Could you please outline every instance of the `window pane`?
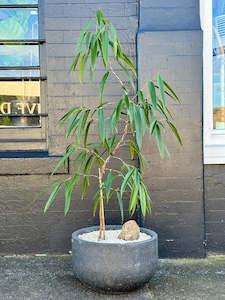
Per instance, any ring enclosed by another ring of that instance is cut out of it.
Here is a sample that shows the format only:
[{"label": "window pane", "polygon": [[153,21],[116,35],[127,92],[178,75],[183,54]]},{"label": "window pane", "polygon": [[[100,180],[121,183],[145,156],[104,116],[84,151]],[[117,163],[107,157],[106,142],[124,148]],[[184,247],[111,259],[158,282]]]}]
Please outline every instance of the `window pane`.
[{"label": "window pane", "polygon": [[39,66],[39,46],[37,45],[0,45],[0,66]]},{"label": "window pane", "polygon": [[2,8],[1,10],[0,8],[0,39],[38,39],[38,12],[36,8],[32,9],[26,9],[22,8],[14,9],[13,8],[7,9]]},{"label": "window pane", "polygon": [[5,81],[0,83],[0,127],[9,126],[40,126],[40,117],[15,117],[3,116],[9,114],[28,114],[30,115],[42,112],[40,111],[40,81]]},{"label": "window pane", "polygon": [[1,0],[1,3],[2,5],[7,4],[38,4],[38,0]]},{"label": "window pane", "polygon": [[214,129],[225,129],[225,58],[224,54],[225,44],[225,0],[214,0],[213,3],[213,125]]},{"label": "window pane", "polygon": [[40,77],[40,70],[0,70],[0,78],[13,77]]}]

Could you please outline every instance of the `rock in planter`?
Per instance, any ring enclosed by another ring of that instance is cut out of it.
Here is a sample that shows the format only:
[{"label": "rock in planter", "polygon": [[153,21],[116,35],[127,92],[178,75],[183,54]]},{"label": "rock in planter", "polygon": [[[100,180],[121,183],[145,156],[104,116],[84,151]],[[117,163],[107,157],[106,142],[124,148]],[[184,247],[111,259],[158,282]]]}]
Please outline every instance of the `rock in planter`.
[{"label": "rock in planter", "polygon": [[[153,275],[157,266],[158,256],[158,238],[156,233],[148,229],[140,228],[140,231],[151,236],[149,239],[142,241],[137,241],[118,243],[112,243],[92,242],[79,238],[79,235],[82,234],[94,231],[99,230],[98,226],[93,227],[88,227],[75,231],[72,235],[72,262],[73,272],[76,278],[94,289],[112,292],[124,292],[133,290],[143,285],[149,281]],[[106,230],[120,230],[122,226],[106,226]]]},{"label": "rock in planter", "polygon": [[118,236],[119,239],[128,240],[135,240],[139,239],[140,233],[140,228],[136,222],[137,221],[131,220],[123,224],[121,233]]}]

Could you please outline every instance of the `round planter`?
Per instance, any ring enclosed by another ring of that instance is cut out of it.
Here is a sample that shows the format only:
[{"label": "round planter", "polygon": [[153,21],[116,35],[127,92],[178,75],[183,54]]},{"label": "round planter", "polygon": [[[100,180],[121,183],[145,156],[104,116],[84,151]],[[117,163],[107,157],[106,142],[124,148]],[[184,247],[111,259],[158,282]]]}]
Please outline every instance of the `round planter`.
[{"label": "round planter", "polygon": [[[99,226],[97,226],[80,229],[72,234],[72,262],[73,272],[76,278],[82,282],[95,289],[114,292],[123,292],[133,290],[143,285],[149,281],[153,275],[157,265],[158,257],[158,238],[156,233],[146,228],[141,228],[141,231],[152,236],[152,238],[144,241],[119,244],[121,243],[105,243],[93,242],[80,239],[78,235],[89,232],[99,230]],[[106,226],[106,230],[116,230],[121,229],[121,226],[113,226]]]}]

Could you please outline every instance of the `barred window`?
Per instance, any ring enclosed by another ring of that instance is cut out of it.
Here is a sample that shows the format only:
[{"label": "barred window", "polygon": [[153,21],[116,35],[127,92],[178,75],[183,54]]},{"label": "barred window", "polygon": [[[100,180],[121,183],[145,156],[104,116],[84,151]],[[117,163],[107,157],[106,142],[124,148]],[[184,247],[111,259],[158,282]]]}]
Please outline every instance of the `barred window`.
[{"label": "barred window", "polygon": [[45,78],[42,74],[40,60],[41,52],[41,48],[45,41],[41,38],[39,22],[40,16],[40,9],[38,0],[1,0],[0,9],[0,136],[1,150],[25,150],[46,149],[45,120],[46,115],[45,106],[45,96],[43,92]]}]

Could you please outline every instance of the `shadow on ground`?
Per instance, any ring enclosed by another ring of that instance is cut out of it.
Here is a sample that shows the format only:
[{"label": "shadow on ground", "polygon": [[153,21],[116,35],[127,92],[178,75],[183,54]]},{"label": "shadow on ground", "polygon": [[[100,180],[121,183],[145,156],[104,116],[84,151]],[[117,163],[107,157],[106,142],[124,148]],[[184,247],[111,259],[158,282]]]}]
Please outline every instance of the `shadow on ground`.
[{"label": "shadow on ground", "polygon": [[225,299],[225,257],[202,260],[161,260],[157,271],[151,282],[141,289],[127,294],[113,295],[100,293],[93,291],[74,279],[71,269],[71,256],[52,256],[42,257],[22,256],[0,257],[0,300],[26,300],[30,299],[35,300],[97,300],[157,300],[187,300],[191,299],[200,300],[220,300]]}]

